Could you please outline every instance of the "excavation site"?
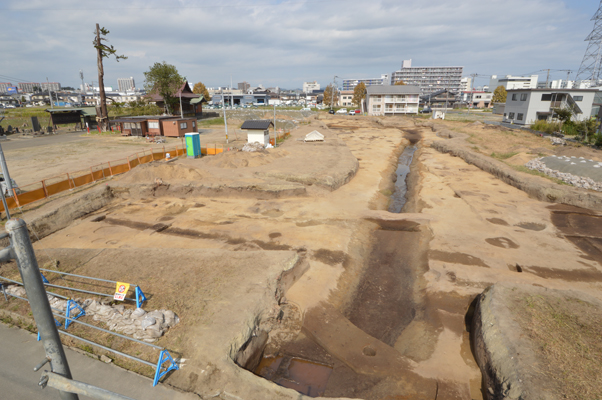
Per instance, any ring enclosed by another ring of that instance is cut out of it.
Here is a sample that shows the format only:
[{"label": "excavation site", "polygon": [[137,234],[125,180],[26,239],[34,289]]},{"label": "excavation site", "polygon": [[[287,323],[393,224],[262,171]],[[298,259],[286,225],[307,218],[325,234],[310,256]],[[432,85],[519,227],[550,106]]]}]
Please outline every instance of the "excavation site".
[{"label": "excavation site", "polygon": [[[70,274],[137,284],[145,293],[145,312],[161,311],[162,330],[151,335],[146,327],[127,330],[133,316],[119,323],[102,317],[102,310],[135,316],[137,303],[103,301],[89,294],[55,291],[77,301],[86,313],[77,319],[130,335],[168,350],[180,368],[167,373],[160,383],[205,399],[457,399],[596,398],[602,395],[602,348],[599,343],[602,306],[602,194],[529,172],[523,164],[538,157],[573,156],[602,162],[602,152],[591,148],[553,145],[549,139],[527,131],[473,122],[401,117],[336,116],[311,114],[274,148],[241,152],[243,141],[233,141],[220,153],[191,159],[184,154],[143,164],[124,172],[22,207],[21,216],[28,224],[38,262],[50,284],[92,290],[91,283]],[[156,350],[74,324],[67,331],[104,346],[156,363]],[[64,344],[98,356],[110,357],[119,366],[152,378],[153,368],[65,336]],[[0,304],[0,316],[23,328],[36,331],[26,302],[11,299]],[[14,281],[21,279],[14,261],[0,266],[0,275]],[[325,137],[319,141],[303,140],[313,130]],[[93,290],[113,291],[115,285],[102,283]],[[514,154],[501,160],[496,154]]]}]

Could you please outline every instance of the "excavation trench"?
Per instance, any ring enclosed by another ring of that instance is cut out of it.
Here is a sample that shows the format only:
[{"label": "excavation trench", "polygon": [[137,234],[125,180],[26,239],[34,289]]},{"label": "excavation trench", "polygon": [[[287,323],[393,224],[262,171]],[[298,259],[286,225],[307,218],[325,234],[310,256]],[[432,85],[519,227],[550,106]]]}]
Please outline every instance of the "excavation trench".
[{"label": "excavation trench", "polygon": [[[394,354],[403,358],[403,353],[396,351],[396,343],[403,331],[417,316],[423,317],[423,302],[418,294],[422,286],[421,278],[428,267],[427,253],[428,233],[419,226],[409,224],[406,229],[397,226],[393,228],[383,227],[373,232],[372,241],[373,245],[353,297],[344,310],[340,310],[341,319],[355,324],[356,330],[342,329],[344,333],[340,339],[341,343],[358,343],[358,338],[367,334],[376,339],[377,345],[361,345],[357,352],[363,360],[358,361],[360,365],[351,363],[330,347],[328,343],[317,344],[320,340],[307,327],[311,312],[305,315],[304,330],[291,340],[283,341],[277,349],[265,347],[259,364],[243,366],[260,376],[282,386],[294,389],[307,396],[344,397],[372,397],[380,395],[386,382],[407,379],[407,374],[402,379],[393,366],[378,373],[371,373],[372,364],[386,353]],[[412,197],[418,174],[414,173],[416,161],[413,154],[419,149],[420,133],[409,131],[403,134],[410,143],[400,155],[395,173],[391,179],[395,186],[388,211],[398,213],[402,211],[416,212],[415,203],[406,201]],[[282,320],[286,323],[288,317],[285,313]],[[325,322],[313,321],[314,326]],[[330,317],[329,324],[337,323]],[[421,382],[417,379],[414,383],[419,386]]]}]

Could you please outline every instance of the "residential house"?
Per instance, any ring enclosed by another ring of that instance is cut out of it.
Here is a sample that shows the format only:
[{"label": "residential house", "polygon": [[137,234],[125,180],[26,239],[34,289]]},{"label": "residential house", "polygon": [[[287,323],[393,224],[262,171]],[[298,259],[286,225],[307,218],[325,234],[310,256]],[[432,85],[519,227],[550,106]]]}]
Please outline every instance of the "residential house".
[{"label": "residential house", "polygon": [[462,91],[462,102],[469,105],[469,107],[476,108],[489,108],[491,104],[493,93],[484,91],[476,90],[471,90],[467,91]]},{"label": "residential house", "polygon": [[[174,95],[174,97],[178,99],[178,101],[175,105],[172,111],[173,115],[178,115],[182,114],[185,116],[196,116],[197,111],[197,107],[195,105],[191,104],[191,100],[195,99],[201,96],[201,95],[193,93],[189,86],[188,82],[184,82]],[[165,102],[162,96],[157,93],[152,93],[146,96],[150,98],[150,101],[155,102],[157,106],[161,107],[165,107]],[[180,105],[181,103],[182,110],[180,110]]]},{"label": "residential house", "polygon": [[350,107],[354,106],[353,100],[354,94],[354,90],[341,90],[339,93],[339,104],[343,107]]},{"label": "residential house", "polygon": [[555,120],[555,109],[570,109],[573,115],[572,119],[578,121],[583,121],[589,119],[597,114],[597,110],[593,110],[595,103],[601,103],[602,93],[595,89],[516,89],[508,91],[503,117],[503,121],[516,124],[525,125],[529,125],[538,120]]},{"label": "residential house", "polygon": [[367,88],[366,99],[366,109],[369,115],[401,115],[405,114],[418,113],[419,107],[419,99],[421,92],[420,87],[407,85],[374,85]]}]

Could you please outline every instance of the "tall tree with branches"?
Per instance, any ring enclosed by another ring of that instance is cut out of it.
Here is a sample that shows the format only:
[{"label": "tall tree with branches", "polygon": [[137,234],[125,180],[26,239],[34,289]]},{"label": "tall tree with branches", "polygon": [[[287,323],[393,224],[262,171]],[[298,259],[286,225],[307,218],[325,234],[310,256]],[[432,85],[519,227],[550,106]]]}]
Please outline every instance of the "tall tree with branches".
[{"label": "tall tree with branches", "polygon": [[352,98],[353,103],[357,105],[358,107],[361,105],[361,101],[365,98],[366,92],[366,87],[364,83],[365,82],[361,82],[355,86],[354,90],[353,99]]},{"label": "tall tree with branches", "polygon": [[205,85],[201,82],[197,82],[193,87],[192,92],[196,94],[202,94],[206,101],[210,101],[211,97]]},{"label": "tall tree with branches", "polygon": [[123,55],[116,55],[116,49],[111,45],[107,45],[108,40],[106,37],[110,32],[105,28],[100,28],[97,22],[96,27],[95,37],[93,44],[97,51],[98,80],[99,82],[100,108],[99,122],[104,130],[108,127],[108,114],[106,102],[106,97],[104,89],[104,76],[103,59],[113,55],[118,63],[120,59],[127,59],[127,57]]},{"label": "tall tree with branches", "polygon": [[178,99],[175,95],[186,80],[186,79],[179,74],[175,66],[168,64],[164,61],[162,64],[157,62],[146,72],[144,72],[145,80],[145,88],[146,92],[160,95],[163,99],[168,112],[172,113],[178,103]]},{"label": "tall tree with branches", "polygon": [[329,106],[337,106],[338,104],[338,99],[339,93],[337,89],[333,84],[329,84],[324,91],[323,98],[323,104]]}]

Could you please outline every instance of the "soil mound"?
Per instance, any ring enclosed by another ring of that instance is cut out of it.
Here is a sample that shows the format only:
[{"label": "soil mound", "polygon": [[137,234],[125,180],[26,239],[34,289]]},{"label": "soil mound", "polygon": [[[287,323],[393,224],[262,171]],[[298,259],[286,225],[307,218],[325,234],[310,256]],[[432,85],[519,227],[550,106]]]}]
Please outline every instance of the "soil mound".
[{"label": "soil mound", "polygon": [[276,151],[241,152],[230,152],[222,153],[214,157],[206,159],[204,163],[206,166],[219,168],[232,169],[251,167],[257,167],[271,163],[278,159],[288,156],[289,152],[282,150]]},{"label": "soil mound", "polygon": [[169,182],[176,181],[194,181],[202,179],[203,175],[200,170],[182,165],[171,163],[150,163],[138,166],[130,172],[125,175],[119,180],[124,183],[153,183],[158,179]]}]

